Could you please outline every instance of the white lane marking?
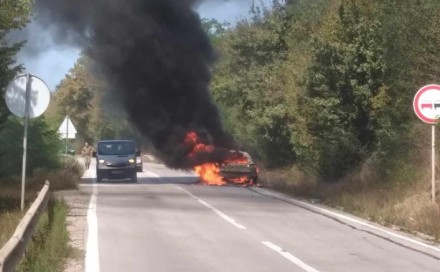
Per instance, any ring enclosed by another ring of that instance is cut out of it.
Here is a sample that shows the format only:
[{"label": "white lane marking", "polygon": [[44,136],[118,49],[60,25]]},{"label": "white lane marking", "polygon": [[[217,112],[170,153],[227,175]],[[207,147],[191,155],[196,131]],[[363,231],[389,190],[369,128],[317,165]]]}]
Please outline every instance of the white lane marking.
[{"label": "white lane marking", "polygon": [[371,228],[372,229],[385,233],[395,238],[401,239],[406,241],[435,251],[440,252],[440,248],[433,246],[427,244],[416,240],[387,230],[362,221],[351,217],[328,210],[294,199],[285,197],[281,195],[273,193],[267,190],[259,189],[266,193],[275,197],[292,203],[301,207],[306,208],[334,217],[347,221]]},{"label": "white lane marking", "polygon": [[[88,230],[86,251],[85,262],[85,272],[99,272],[100,270],[99,258],[98,235],[98,226],[96,210],[97,202],[97,198],[98,192],[96,184],[96,179],[94,179],[93,189],[93,193],[90,201],[87,214]],[[92,177],[91,172],[90,173],[90,177]]]},{"label": "white lane marking", "polygon": [[304,270],[308,272],[319,272],[319,271],[308,265],[290,253],[284,250],[278,246],[268,241],[262,241],[262,244],[266,245],[266,246],[275,251],[284,257]]},{"label": "white lane marking", "polygon": [[236,227],[240,229],[247,229],[246,227],[242,225],[237,223],[234,219],[228,216],[205,201],[195,196],[195,195],[181,187],[177,185],[174,185],[178,188],[183,191],[191,197],[195,199],[200,203],[213,211],[222,218]]},{"label": "white lane marking", "polygon": [[145,171],[142,172],[152,175],[154,177],[160,178],[160,176],[150,171],[143,170]]},{"label": "white lane marking", "polygon": [[96,188],[103,187],[122,187],[126,188],[130,186],[135,187],[145,187],[150,186],[149,184],[135,183],[137,184],[129,183],[102,183],[98,184],[79,184],[78,187],[98,187]]}]

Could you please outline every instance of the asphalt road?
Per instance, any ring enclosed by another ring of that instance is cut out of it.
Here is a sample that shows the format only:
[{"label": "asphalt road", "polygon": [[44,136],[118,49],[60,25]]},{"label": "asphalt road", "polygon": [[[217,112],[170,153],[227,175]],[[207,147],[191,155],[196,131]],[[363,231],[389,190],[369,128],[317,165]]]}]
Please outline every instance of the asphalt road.
[{"label": "asphalt road", "polygon": [[144,164],[144,172],[138,175],[138,183],[134,184],[127,181],[116,181],[94,184],[95,171],[91,170],[87,172],[80,190],[92,194],[88,212],[88,225],[86,263],[86,271],[167,271],[198,271],[202,272],[213,271],[306,271],[310,272],[321,271],[347,272],[360,271],[415,271],[440,271],[440,249],[410,236],[371,224],[363,220],[320,207],[297,201],[261,188],[230,186],[220,187],[199,185],[193,173],[171,170],[157,164]]}]

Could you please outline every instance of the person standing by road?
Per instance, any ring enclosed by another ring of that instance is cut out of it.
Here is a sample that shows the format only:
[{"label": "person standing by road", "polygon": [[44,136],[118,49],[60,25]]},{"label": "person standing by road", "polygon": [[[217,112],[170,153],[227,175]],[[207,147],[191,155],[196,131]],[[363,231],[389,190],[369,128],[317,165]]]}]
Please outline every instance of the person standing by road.
[{"label": "person standing by road", "polygon": [[93,147],[91,146],[86,142],[83,148],[82,149],[81,153],[83,157],[85,160],[85,166],[86,170],[89,169],[92,155],[93,151]]}]

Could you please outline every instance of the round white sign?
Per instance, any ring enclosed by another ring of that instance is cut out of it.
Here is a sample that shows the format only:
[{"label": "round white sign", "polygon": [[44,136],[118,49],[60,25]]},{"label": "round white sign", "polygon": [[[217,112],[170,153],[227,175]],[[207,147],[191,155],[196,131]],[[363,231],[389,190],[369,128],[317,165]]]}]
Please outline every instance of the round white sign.
[{"label": "round white sign", "polygon": [[[27,75],[20,75],[13,79],[7,87],[5,95],[6,104],[9,110],[15,115],[22,118],[25,116],[26,96]],[[29,118],[37,117],[44,113],[48,106],[50,101],[51,94],[46,84],[39,78],[35,76],[31,75],[29,77],[30,81],[29,110]]]}]

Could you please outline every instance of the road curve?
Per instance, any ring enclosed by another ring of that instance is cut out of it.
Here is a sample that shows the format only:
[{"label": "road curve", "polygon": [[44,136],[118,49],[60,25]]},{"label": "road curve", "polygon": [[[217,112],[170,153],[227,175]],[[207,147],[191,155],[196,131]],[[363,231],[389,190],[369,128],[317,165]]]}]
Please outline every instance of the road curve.
[{"label": "road curve", "polygon": [[305,271],[309,272],[396,271],[440,271],[440,248],[350,216],[300,202],[261,188],[232,186],[219,187],[199,185],[193,173],[168,169],[160,164],[144,164],[144,172],[138,174],[138,183],[133,184],[128,181],[105,181],[99,184],[95,183],[96,174],[92,169],[87,172],[80,190],[92,194],[88,215],[88,227],[86,261],[86,271],[202,271]]}]

